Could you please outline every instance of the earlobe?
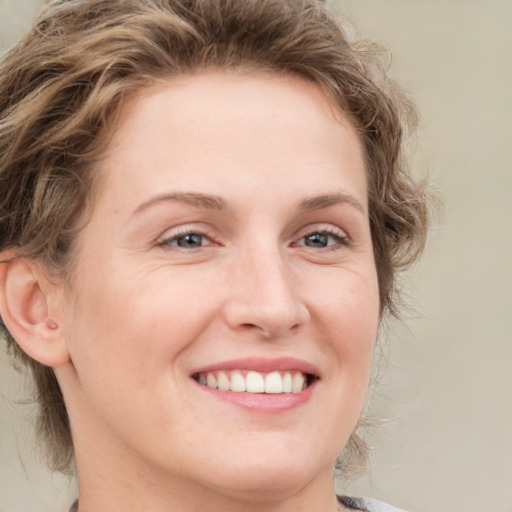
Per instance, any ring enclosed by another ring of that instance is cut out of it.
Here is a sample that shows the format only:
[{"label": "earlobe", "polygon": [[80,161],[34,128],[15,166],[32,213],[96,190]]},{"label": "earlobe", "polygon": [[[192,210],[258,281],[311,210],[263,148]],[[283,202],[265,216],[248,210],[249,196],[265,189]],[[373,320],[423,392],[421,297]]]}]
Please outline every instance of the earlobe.
[{"label": "earlobe", "polygon": [[48,281],[39,267],[31,260],[24,258],[10,258],[2,257],[0,267],[0,313],[4,323],[11,334],[23,350],[32,358],[45,365],[54,367],[62,365],[69,360],[69,353],[57,318],[50,314],[49,301],[51,293],[51,288]]}]

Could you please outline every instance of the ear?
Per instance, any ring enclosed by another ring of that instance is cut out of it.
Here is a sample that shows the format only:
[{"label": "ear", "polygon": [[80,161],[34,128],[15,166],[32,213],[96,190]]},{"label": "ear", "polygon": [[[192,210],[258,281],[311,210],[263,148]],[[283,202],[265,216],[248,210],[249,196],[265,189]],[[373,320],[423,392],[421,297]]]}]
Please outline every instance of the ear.
[{"label": "ear", "polygon": [[50,311],[57,314],[56,307],[49,307],[55,303],[55,295],[62,292],[57,286],[52,285],[38,264],[28,258],[16,257],[12,254],[2,253],[0,260],[0,313],[3,321],[9,331],[18,344],[31,358],[45,365],[55,367],[63,364],[69,361],[70,357],[58,319],[55,314],[51,315]]}]

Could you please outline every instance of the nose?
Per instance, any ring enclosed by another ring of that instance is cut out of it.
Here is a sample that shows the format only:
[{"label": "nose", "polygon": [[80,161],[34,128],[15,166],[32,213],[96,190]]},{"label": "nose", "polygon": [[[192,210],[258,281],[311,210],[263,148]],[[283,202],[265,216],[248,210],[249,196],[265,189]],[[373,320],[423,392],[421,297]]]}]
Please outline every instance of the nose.
[{"label": "nose", "polygon": [[250,256],[241,257],[238,265],[230,272],[228,285],[229,297],[225,307],[225,318],[231,328],[238,331],[251,332],[265,339],[285,338],[290,336],[309,320],[310,314],[306,304],[299,294],[299,283],[283,257],[276,251],[259,252]]}]

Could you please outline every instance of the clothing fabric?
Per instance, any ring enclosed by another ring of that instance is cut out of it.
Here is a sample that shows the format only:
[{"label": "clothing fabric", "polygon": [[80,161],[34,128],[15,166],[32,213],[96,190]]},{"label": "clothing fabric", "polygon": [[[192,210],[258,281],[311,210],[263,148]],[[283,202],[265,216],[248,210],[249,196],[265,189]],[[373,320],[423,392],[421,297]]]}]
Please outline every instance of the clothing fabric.
[{"label": "clothing fabric", "polygon": [[[405,511],[376,500],[367,498],[356,498],[344,496],[339,496],[338,501],[343,505],[351,510],[365,512],[405,512]],[[70,508],[69,512],[77,512],[78,508],[78,500],[76,500]]]},{"label": "clothing fabric", "polygon": [[377,500],[368,498],[358,498],[343,496],[339,496],[338,499],[339,502],[346,507],[351,510],[365,512],[406,512],[402,510]]}]

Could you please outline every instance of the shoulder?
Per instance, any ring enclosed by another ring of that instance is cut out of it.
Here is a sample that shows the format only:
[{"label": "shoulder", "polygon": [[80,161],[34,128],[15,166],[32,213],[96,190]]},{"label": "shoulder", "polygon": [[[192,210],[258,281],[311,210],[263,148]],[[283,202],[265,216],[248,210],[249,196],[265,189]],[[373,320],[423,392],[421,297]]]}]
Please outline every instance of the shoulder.
[{"label": "shoulder", "polygon": [[338,497],[338,499],[344,506],[351,510],[366,512],[405,512],[403,510],[374,499],[368,498],[357,498],[342,496]]}]

